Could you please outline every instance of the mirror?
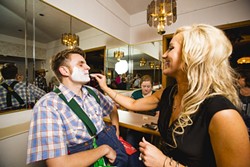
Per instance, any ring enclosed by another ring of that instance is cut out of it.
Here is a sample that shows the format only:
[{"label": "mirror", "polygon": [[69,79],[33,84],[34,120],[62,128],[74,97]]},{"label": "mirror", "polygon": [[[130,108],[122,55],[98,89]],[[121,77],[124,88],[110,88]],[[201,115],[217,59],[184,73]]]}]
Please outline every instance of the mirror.
[{"label": "mirror", "polygon": [[[50,71],[49,60],[52,55],[68,47],[61,44],[61,35],[70,31],[70,16],[63,12],[52,7],[41,1],[29,1],[23,0],[19,2],[4,0],[0,2],[0,9],[3,14],[0,21],[1,25],[0,30],[0,64],[9,63],[14,63],[17,65],[19,73],[25,77],[23,82],[34,83],[35,77],[35,71],[39,69],[44,69],[48,70],[45,77],[48,85],[54,74]],[[127,61],[130,62],[130,73],[134,74],[143,70],[147,72],[150,71],[150,74],[156,75],[157,83],[160,83],[158,73],[159,75],[158,69],[150,69],[148,65],[142,68],[134,66],[138,63],[139,56],[138,52],[146,58],[148,62],[154,62],[158,59],[153,59],[148,55],[151,55],[142,49],[144,44],[129,46],[125,43],[86,24],[76,18],[72,17],[72,33],[75,33],[80,36],[80,47],[87,52],[91,52],[97,48],[103,48],[104,54],[101,54],[104,61],[104,66],[109,68],[103,68],[105,74],[109,74],[109,69],[115,69],[112,66],[113,56],[107,56],[109,52],[114,52],[111,50],[116,50],[125,46],[128,53],[125,57],[129,55],[130,59],[126,58]],[[87,61],[92,62],[91,54]],[[27,12],[25,16],[25,6]],[[92,70],[96,71],[94,66]],[[114,76],[117,75],[114,71]],[[154,43],[148,43],[151,45]]]},{"label": "mirror", "polygon": [[[129,90],[134,89],[133,84],[135,76],[138,75],[142,76],[146,74],[152,76],[153,81],[153,85],[160,87],[161,81],[161,62],[159,59],[162,53],[162,41],[156,41],[149,43],[134,45],[127,45],[116,48],[108,49],[107,52],[106,75],[108,80],[108,84],[111,88],[116,89]],[[121,80],[117,81],[118,77],[124,78],[123,84]]]}]

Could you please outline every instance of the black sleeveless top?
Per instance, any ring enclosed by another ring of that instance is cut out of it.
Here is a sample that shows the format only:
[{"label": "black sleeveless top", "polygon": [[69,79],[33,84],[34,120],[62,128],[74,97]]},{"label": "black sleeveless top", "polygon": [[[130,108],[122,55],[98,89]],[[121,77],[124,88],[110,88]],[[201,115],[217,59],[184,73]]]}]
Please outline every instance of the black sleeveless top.
[{"label": "black sleeveless top", "polygon": [[208,129],[210,121],[214,114],[221,110],[228,109],[237,109],[227,98],[219,95],[207,99],[201,104],[199,109],[197,113],[191,116],[193,123],[192,125],[185,128],[184,134],[180,135],[175,135],[177,145],[176,149],[168,145],[170,144],[174,146],[172,135],[172,131],[174,123],[169,127],[168,127],[170,119],[172,112],[173,98],[174,94],[177,90],[177,86],[170,86],[165,89],[163,93],[159,104],[160,112],[158,123],[159,130],[162,138],[163,138],[162,147],[161,147],[164,154],[170,157],[184,165],[186,165],[189,167],[216,167],[215,159],[210,140]]}]

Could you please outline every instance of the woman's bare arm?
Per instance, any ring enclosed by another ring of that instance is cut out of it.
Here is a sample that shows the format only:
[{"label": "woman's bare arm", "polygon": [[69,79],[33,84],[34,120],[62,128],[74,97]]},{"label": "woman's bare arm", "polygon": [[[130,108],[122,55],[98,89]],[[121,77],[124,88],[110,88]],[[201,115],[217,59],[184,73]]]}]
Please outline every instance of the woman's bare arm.
[{"label": "woman's bare arm", "polygon": [[215,114],[212,118],[209,127],[209,132],[211,140],[213,150],[215,155],[216,163],[218,167],[233,167],[237,166],[244,167],[250,167],[250,147],[249,138],[246,126],[243,120],[238,112],[234,110],[224,110]]}]

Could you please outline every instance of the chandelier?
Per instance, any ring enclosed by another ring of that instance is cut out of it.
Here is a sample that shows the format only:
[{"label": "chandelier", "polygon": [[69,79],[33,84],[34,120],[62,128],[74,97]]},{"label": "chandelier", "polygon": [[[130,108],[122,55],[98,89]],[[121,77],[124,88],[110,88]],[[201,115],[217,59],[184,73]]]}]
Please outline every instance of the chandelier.
[{"label": "chandelier", "polygon": [[155,66],[155,63],[153,62],[149,62],[149,66],[152,70]]},{"label": "chandelier", "polygon": [[148,5],[147,12],[147,25],[148,23],[150,27],[156,27],[158,31],[158,34],[163,35],[165,32],[165,26],[168,25],[168,26],[177,21],[177,9],[176,0],[154,0]]},{"label": "chandelier", "polygon": [[114,52],[114,56],[119,62],[121,58],[124,57],[124,52],[122,51],[116,51]]},{"label": "chandelier", "polygon": [[79,46],[79,36],[75,34],[72,34],[72,17],[70,17],[70,33],[66,33],[62,34],[62,36],[61,40],[62,44],[67,46],[68,47],[72,49],[73,48],[76,46]]},{"label": "chandelier", "polygon": [[159,70],[161,66],[160,63],[155,62],[157,63],[153,62],[149,62],[149,66],[151,69],[155,69]]},{"label": "chandelier", "polygon": [[141,67],[146,65],[147,61],[145,58],[141,58],[139,62],[139,66]]},{"label": "chandelier", "polygon": [[161,65],[160,64],[156,64],[155,67],[155,69],[159,70],[161,67]]}]

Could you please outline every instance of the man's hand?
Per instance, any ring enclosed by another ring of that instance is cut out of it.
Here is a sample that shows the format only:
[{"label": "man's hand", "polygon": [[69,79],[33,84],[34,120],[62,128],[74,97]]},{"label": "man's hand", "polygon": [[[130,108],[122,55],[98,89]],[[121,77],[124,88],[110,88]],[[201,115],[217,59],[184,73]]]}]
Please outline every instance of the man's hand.
[{"label": "man's hand", "polygon": [[105,147],[105,150],[108,150],[106,151],[107,153],[106,152],[105,156],[109,161],[110,163],[114,163],[114,162],[116,158],[116,154],[115,150],[113,150],[110,146],[106,145],[103,145],[99,147]]}]

